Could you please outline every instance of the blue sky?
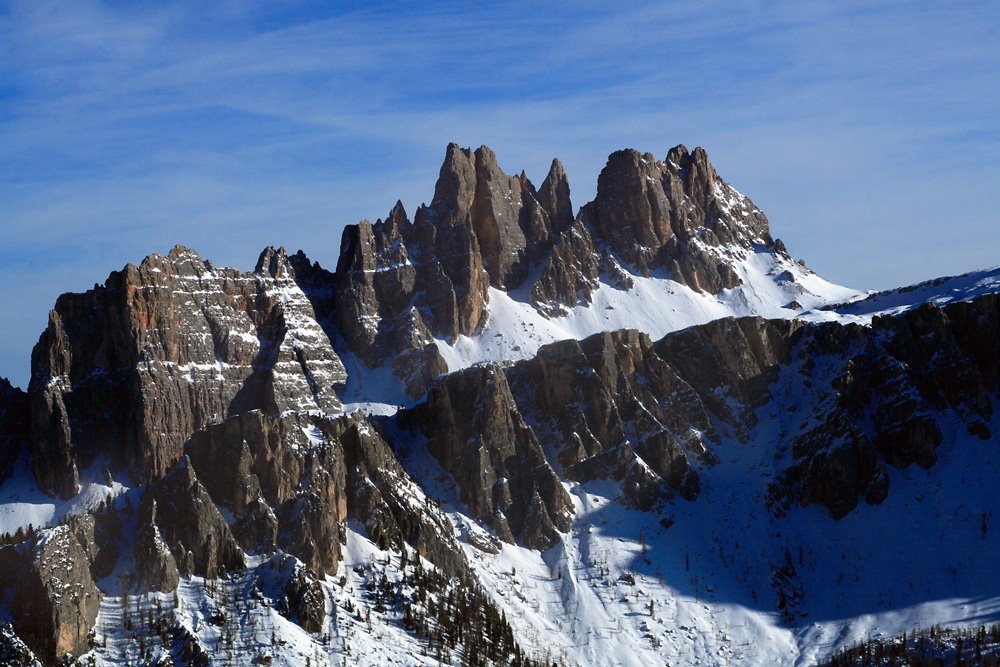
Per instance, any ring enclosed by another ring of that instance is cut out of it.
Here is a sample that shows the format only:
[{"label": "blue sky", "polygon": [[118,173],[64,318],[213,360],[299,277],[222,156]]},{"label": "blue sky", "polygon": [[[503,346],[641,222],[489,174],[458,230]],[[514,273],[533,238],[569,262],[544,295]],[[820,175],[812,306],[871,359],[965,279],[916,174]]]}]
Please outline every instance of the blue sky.
[{"label": "blue sky", "polygon": [[430,197],[447,141],[493,147],[504,169],[542,180],[553,155],[565,162],[576,206],[590,199],[608,153],[628,145],[663,156],[673,144],[704,145],[721,175],[761,206],[791,251],[834,282],[879,289],[1000,263],[1000,2],[841,2],[471,3],[262,3],[0,2],[0,311],[0,374],[26,386],[31,349],[59,292],[84,290],[124,265],[183,242],[217,263],[250,269],[265,244],[284,244],[333,268],[344,224],[384,216],[398,198],[410,213]]}]

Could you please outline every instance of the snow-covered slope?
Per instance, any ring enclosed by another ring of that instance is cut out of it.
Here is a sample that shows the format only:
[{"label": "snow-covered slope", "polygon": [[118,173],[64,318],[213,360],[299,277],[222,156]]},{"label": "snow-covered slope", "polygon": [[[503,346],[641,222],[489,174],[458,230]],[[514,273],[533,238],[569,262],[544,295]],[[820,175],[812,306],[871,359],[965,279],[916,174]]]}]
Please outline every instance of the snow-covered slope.
[{"label": "snow-covered slope", "polygon": [[117,481],[108,480],[103,476],[104,462],[96,463],[81,475],[81,491],[66,501],[44,494],[36,484],[28,465],[29,458],[26,452],[22,452],[18,457],[10,477],[0,483],[0,534],[14,535],[18,529],[37,528],[54,525],[70,514],[82,514],[97,507],[103,502],[120,494],[128,488]]},{"label": "snow-covered slope", "polygon": [[871,293],[867,297],[832,305],[823,309],[841,315],[845,319],[857,318],[858,321],[866,321],[875,316],[897,314],[929,302],[939,306],[961,301],[968,301],[980,296],[1000,291],[1000,267],[990,269],[971,272],[957,276],[938,278],[909,286],[881,292]]},{"label": "snow-covered slope", "polygon": [[[714,295],[672,280],[664,270],[647,277],[629,273],[630,287],[621,287],[604,274],[588,305],[577,305],[561,315],[546,316],[531,302],[526,288],[508,291],[490,287],[485,322],[472,336],[460,335],[452,342],[439,338],[435,342],[451,373],[481,362],[510,362],[533,357],[541,346],[565,339],[582,339],[599,332],[636,328],[656,339],[674,331],[726,317],[754,316],[781,318],[829,319],[830,315],[821,308],[865,297],[865,292],[833,284],[798,262],[763,247],[753,251],[730,247],[729,252],[740,259],[733,266],[742,284]],[[344,411],[359,409],[369,414],[390,414],[396,405],[415,403],[403,393],[389,363],[370,369],[348,352],[340,352],[349,371]]]},{"label": "snow-covered slope", "polygon": [[[1000,535],[993,518],[1000,515],[1000,494],[995,483],[1000,471],[1000,444],[995,436],[986,442],[968,433],[962,421],[947,411],[940,418],[947,439],[933,468],[890,469],[891,494],[879,506],[863,504],[844,519],[834,520],[821,507],[793,508],[784,516],[769,511],[768,491],[791,455],[774,449],[796,420],[809,418],[833,378],[815,377],[816,391],[802,390],[793,365],[776,382],[775,398],[757,411],[757,423],[744,443],[729,433],[717,449],[719,463],[701,468],[702,490],[697,502],[675,502],[650,513],[622,506],[620,486],[609,482],[567,483],[576,510],[573,527],[562,543],[542,553],[507,544],[494,556],[466,544],[467,553],[488,590],[531,648],[548,649],[562,664],[577,665],[809,665],[869,636],[891,636],[931,625],[972,625],[1000,620],[1000,574],[996,559]],[[475,524],[453,497],[449,508],[454,522],[466,536]],[[1000,432],[1000,401],[993,400],[992,433]],[[418,474],[434,476],[426,460],[409,464]]]}]

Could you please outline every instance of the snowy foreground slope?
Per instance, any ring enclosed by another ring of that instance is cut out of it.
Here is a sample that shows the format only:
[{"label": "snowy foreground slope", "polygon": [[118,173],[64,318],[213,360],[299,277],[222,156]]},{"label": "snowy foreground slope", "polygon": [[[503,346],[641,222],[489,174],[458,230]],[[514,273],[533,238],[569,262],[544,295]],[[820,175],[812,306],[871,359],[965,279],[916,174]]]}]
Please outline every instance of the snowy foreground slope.
[{"label": "snowy foreground slope", "polygon": [[1000,268],[878,293],[841,288],[816,275],[771,237],[763,213],[715,173],[703,151],[675,147],[663,161],[629,150],[611,155],[593,201],[574,211],[563,169],[556,160],[541,187],[501,171],[491,151],[449,147],[432,203],[409,218],[399,203],[385,220],[348,227],[335,272],[269,247],[252,273],[216,268],[185,247],[125,268],[89,292],[60,297],[34,353],[32,383],[25,392],[0,382],[0,664],[55,664],[66,655],[84,665],[481,665],[810,665],[862,640],[934,625],[969,626],[1000,620],[1000,413]]}]

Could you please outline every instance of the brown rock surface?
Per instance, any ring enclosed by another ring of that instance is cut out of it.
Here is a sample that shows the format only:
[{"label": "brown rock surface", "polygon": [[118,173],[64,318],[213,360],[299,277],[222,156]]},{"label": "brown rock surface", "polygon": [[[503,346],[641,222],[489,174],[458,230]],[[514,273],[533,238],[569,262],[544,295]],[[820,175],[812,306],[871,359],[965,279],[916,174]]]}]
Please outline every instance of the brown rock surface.
[{"label": "brown rock surface", "polygon": [[698,147],[691,153],[683,146],[675,146],[662,162],[632,149],[612,153],[599,178],[597,197],[581,211],[581,217],[592,226],[596,237],[606,241],[615,254],[644,275],[659,267],[667,267],[673,279],[695,289],[713,292],[737,286],[740,280],[728,267],[733,248],[750,249],[754,244],[773,248],[766,218],[760,210],[718,177],[704,150]]},{"label": "brown rock surface", "polygon": [[184,440],[195,430],[247,409],[260,408],[274,413],[292,409],[338,410],[340,404],[333,387],[346,381],[344,368],[315,319],[309,302],[297,288],[284,251],[269,249],[262,254],[256,275],[215,268],[188,249],[177,247],[167,256],[151,255],[139,266],[130,265],[87,293],[61,296],[32,355],[31,405],[33,466],[38,483],[45,490],[67,498],[78,488],[78,470],[89,465],[99,451],[108,455],[115,466],[127,467],[138,480],[147,481],[163,473],[180,457]]},{"label": "brown rock surface", "polygon": [[139,512],[141,525],[155,524],[161,541],[168,546],[181,573],[186,575],[195,574],[209,578],[217,578],[222,571],[242,571],[245,567],[244,556],[228,525],[202,484],[198,481],[195,470],[185,455],[164,476],[153,483],[145,493]]},{"label": "brown rock surface", "polygon": [[0,483],[6,480],[10,475],[22,449],[29,442],[30,414],[30,404],[28,396],[25,392],[13,386],[5,378],[0,378]]},{"label": "brown rock surface", "polygon": [[65,654],[77,656],[87,650],[87,635],[94,624],[99,610],[101,594],[94,582],[91,569],[97,556],[94,534],[94,519],[86,517],[67,524],[42,531],[25,543],[0,549],[0,581],[5,591],[11,592],[10,609],[17,634],[41,660],[50,665]]},{"label": "brown rock surface", "polygon": [[[466,369],[447,376],[431,389],[427,401],[402,417],[402,423],[427,437],[427,448],[440,464],[457,481],[461,500],[468,508],[470,514],[493,528],[501,539],[512,543],[516,538],[529,547],[543,549],[559,540],[558,531],[569,530],[572,507],[570,499],[544,454],[534,434],[518,410],[505,375],[499,366],[493,364]],[[541,504],[534,498],[540,496]]]},{"label": "brown rock surface", "polygon": [[467,574],[468,565],[450,522],[444,514],[425,494],[418,482],[408,475],[399,462],[390,446],[368,421],[354,416],[341,418],[336,425],[344,429],[339,437],[345,450],[348,472],[349,502],[350,514],[364,526],[369,537],[382,548],[398,547],[402,543],[406,543],[449,575],[460,576]]},{"label": "brown rock surface", "polygon": [[347,518],[345,469],[342,446],[329,434],[330,420],[317,416],[289,414],[278,417],[255,411],[236,416],[195,434],[185,448],[212,500],[233,513],[235,535],[244,548],[268,552],[276,546],[295,556],[316,572],[334,573],[339,565],[344,522]]},{"label": "brown rock surface", "polygon": [[541,439],[555,446],[562,469],[569,478],[582,481],[605,476],[622,481],[625,495],[635,505],[648,510],[669,488],[691,501],[698,496],[699,480],[694,464],[699,460],[711,462],[705,439],[715,436],[703,404],[693,390],[658,356],[648,336],[631,329],[595,335],[582,341],[564,341],[543,347],[534,359],[517,363],[507,370],[519,407]]}]

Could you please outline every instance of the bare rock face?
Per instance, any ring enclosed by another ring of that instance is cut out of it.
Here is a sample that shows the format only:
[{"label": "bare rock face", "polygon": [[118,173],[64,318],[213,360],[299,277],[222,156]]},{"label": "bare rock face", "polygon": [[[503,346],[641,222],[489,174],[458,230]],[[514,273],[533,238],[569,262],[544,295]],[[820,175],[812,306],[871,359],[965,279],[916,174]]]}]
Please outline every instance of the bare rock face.
[{"label": "bare rock face", "polygon": [[154,590],[162,592],[175,591],[179,583],[180,573],[176,560],[156,523],[157,502],[153,501],[144,507],[144,511],[138,520],[138,524],[132,550],[135,567],[135,583],[138,590],[145,591]]},{"label": "bare rock face", "polygon": [[[346,473],[342,446],[331,435],[330,420],[319,416],[291,414],[270,417],[259,411],[252,411],[229,419],[195,434],[186,446],[186,451],[212,499],[232,514],[234,534],[244,548],[267,553],[277,547],[295,556],[316,572],[332,574],[340,563],[343,524],[347,517]],[[218,461],[225,461],[229,464],[221,467]]]},{"label": "bare rock face", "polygon": [[561,164],[555,160],[539,192],[523,173],[514,177],[502,172],[492,151],[484,146],[474,151],[453,144],[448,147],[430,206],[420,206],[412,224],[398,201],[385,220],[348,226],[344,231],[336,274],[325,272],[296,255],[292,260],[301,284],[320,317],[368,367],[374,367],[391,360],[410,397],[423,395],[431,379],[445,368],[443,360],[429,351],[436,335],[453,341],[459,335],[473,335],[485,320],[490,287],[513,288],[523,284],[530,265],[540,262],[549,254],[558,236],[572,224],[573,217],[567,178]]},{"label": "bare rock face", "polygon": [[394,374],[401,379],[407,394],[411,397],[416,398],[423,396],[428,390],[436,377],[448,373],[447,365],[440,353],[436,344],[429,343],[421,348],[408,349],[398,355],[393,361]]},{"label": "bare rock face", "polygon": [[930,304],[892,317],[876,318],[870,327],[832,323],[816,324],[748,318],[720,320],[673,334],[654,344],[659,354],[699,396],[707,411],[739,437],[748,438],[757,421],[756,410],[766,404],[783,413],[775,457],[788,463],[771,489],[771,501],[778,512],[795,505],[822,504],[835,519],[854,511],[860,498],[873,505],[883,501],[889,492],[888,466],[903,468],[916,464],[928,469],[937,462],[937,448],[946,439],[938,421],[943,411],[952,411],[971,433],[988,440],[992,413],[989,395],[996,390],[995,360],[998,346],[992,334],[983,334],[997,319],[998,298],[990,296],[941,308]]},{"label": "bare rock face", "polygon": [[518,410],[505,375],[498,365],[487,365],[467,369],[447,376],[432,389],[426,402],[403,416],[403,424],[421,433],[427,440],[427,449],[456,480],[462,501],[466,504],[471,514],[493,528],[501,539],[510,542],[517,540],[529,547],[545,549],[559,540],[559,531],[569,530],[571,519],[571,502],[532,431]]},{"label": "bare rock face", "polygon": [[833,409],[814,427],[799,432],[792,441],[792,457],[797,463],[785,471],[780,483],[772,487],[772,494],[786,507],[796,500],[800,505],[819,504],[826,508],[831,517],[840,519],[855,509],[860,497],[870,504],[878,504],[886,498],[889,486],[887,472],[868,434],[843,410]]},{"label": "bare rock face", "polygon": [[23,446],[27,444],[29,439],[30,405],[27,394],[18,388],[14,387],[5,378],[0,378],[0,483],[7,479],[13,471],[13,467],[19,456]]},{"label": "bare rock face", "polygon": [[780,367],[790,361],[792,336],[803,324],[794,320],[767,320],[755,317],[742,318],[724,318],[666,336],[656,344],[660,354],[671,363],[698,394],[710,410],[732,425],[738,435],[744,436],[748,427],[757,423],[753,410],[771,398],[769,386],[777,377]]},{"label": "bare rock face", "polygon": [[323,631],[326,614],[326,598],[322,587],[314,572],[305,567],[293,557],[279,552],[274,555],[268,563],[269,569],[274,572],[265,583],[265,593],[273,599],[277,600],[276,608],[278,612],[310,633],[317,633]]},{"label": "bare rock face", "polygon": [[362,523],[371,539],[385,549],[405,543],[450,574],[465,574],[468,568],[449,521],[402,468],[390,446],[371,423],[359,414],[335,418],[303,415],[269,416],[252,411],[195,433],[185,449],[213,501],[232,515],[234,536],[245,549],[266,553],[279,549],[299,559],[311,571],[332,575],[338,569],[348,516]]},{"label": "bare rock face", "polygon": [[706,441],[714,436],[710,419],[699,397],[656,352],[647,335],[630,329],[592,336],[582,341],[565,341],[544,346],[535,358],[516,364],[506,371],[519,407],[541,440],[554,444],[565,476],[580,481],[607,477],[621,481],[626,497],[636,506],[645,509],[674,492],[691,501],[698,496],[700,482],[694,465],[700,461],[712,463]]},{"label": "bare rock face", "polygon": [[552,244],[554,236],[564,230],[573,219],[568,182],[561,164],[554,161],[539,193],[523,173],[518,176],[506,175],[499,166],[495,154],[485,146],[473,151],[451,144],[448,148],[431,206],[418,212],[418,224],[435,223],[439,231],[467,225],[476,239],[483,268],[488,274],[488,284],[505,289],[517,287],[524,281],[529,263],[545,255]]},{"label": "bare rock face", "polygon": [[139,266],[130,265],[87,293],[62,295],[50,315],[49,323],[32,354],[31,407],[33,468],[40,487],[65,498],[78,490],[78,469],[88,466],[99,451],[109,455],[114,465],[128,468],[136,479],[144,482],[163,474],[181,455],[183,443],[193,431],[253,407],[272,412],[301,409],[339,410],[340,403],[333,389],[347,380],[344,369],[314,317],[311,305],[296,285],[284,251],[269,249],[263,254],[255,275],[215,268],[188,249],[177,247],[167,256],[151,255]]},{"label": "bare rock face", "polygon": [[406,544],[450,576],[464,576],[469,569],[461,547],[457,541],[451,523],[441,510],[427,497],[419,484],[405,472],[388,443],[371,423],[355,415],[340,418],[335,425],[345,452],[348,472],[349,504],[351,516],[363,525],[370,539],[384,549]]},{"label": "bare rock face", "polygon": [[[409,247],[414,241],[412,227],[401,204],[397,203],[385,222],[379,220],[373,225],[366,221],[345,227],[341,244],[341,252],[335,278],[337,287],[334,302],[334,321],[351,350],[357,354],[369,365],[376,365],[395,351],[393,341],[397,333],[396,321],[413,307],[413,297],[416,291],[417,269],[411,261]],[[412,332],[419,337],[427,332]]]},{"label": "bare rock face", "polygon": [[[557,315],[574,306],[588,304],[602,274],[609,283],[624,288],[631,287],[630,272],[646,276],[657,270],[665,270],[673,280],[699,291],[714,293],[742,284],[732,264],[761,249],[787,255],[783,245],[771,238],[766,217],[751,201],[719,178],[702,148],[689,152],[683,145],[672,148],[663,161],[629,148],[612,153],[599,177],[596,199],[581,208],[571,234],[563,234],[556,239],[554,251],[543,261],[541,273],[532,288],[532,301],[544,314]],[[551,201],[548,192],[543,188],[542,200]]]},{"label": "bare rock face", "polygon": [[[317,410],[329,413],[339,412],[341,405],[335,389],[347,382],[346,370],[336,354],[309,301],[297,284],[293,266],[284,249],[269,247],[262,252],[254,274],[258,284],[258,300],[263,300],[272,311],[268,325],[273,328],[261,350],[269,355],[254,367],[255,373],[263,376],[263,396],[249,402],[250,406],[272,413]],[[245,406],[238,402],[229,413],[245,410]]]},{"label": "bare rock face", "polygon": [[[471,170],[474,175],[472,198],[463,188],[455,193],[455,214],[468,216],[478,240],[484,268],[489,274],[491,282],[500,286],[517,283],[524,277],[527,240],[519,219],[524,205],[522,191],[531,186],[518,178],[504,174],[497,164],[495,153],[485,147],[480,147],[473,155],[467,151],[453,150],[449,153],[458,170],[467,173]],[[527,220],[525,226],[538,237],[544,224],[541,220],[533,221],[529,219],[541,215],[541,210],[525,211]],[[463,179],[462,186],[469,182]]]},{"label": "bare rock face", "polygon": [[563,232],[574,222],[575,216],[570,197],[570,189],[567,175],[561,162],[557,159],[553,159],[549,172],[538,191],[535,197],[547,214],[550,222],[550,238]]},{"label": "bare rock face", "polygon": [[540,312],[550,316],[556,316],[566,313],[568,307],[591,304],[591,295],[599,286],[601,262],[587,226],[581,222],[577,222],[561,233],[551,252],[541,265],[539,276],[531,287],[530,300]]},{"label": "bare rock face", "polygon": [[69,524],[42,531],[28,542],[0,549],[0,564],[3,570],[0,579],[4,584],[4,590],[11,591],[10,608],[17,636],[45,663],[51,664],[66,654],[77,657],[87,649],[87,635],[94,624],[99,610],[101,594],[94,582],[91,571],[97,552],[94,535],[94,521],[92,517],[84,517]]},{"label": "bare rock face", "polygon": [[140,511],[141,525],[155,525],[161,541],[168,546],[181,573],[186,575],[195,574],[209,578],[217,578],[222,571],[242,571],[245,567],[244,557],[225,520],[200,482],[189,459],[185,456],[164,476],[151,485],[144,496]]},{"label": "bare rock face", "polygon": [[719,178],[702,148],[689,152],[683,145],[669,151],[662,163],[648,153],[643,155],[634,150],[619,151],[611,155],[599,178],[597,198],[581,214],[619,257],[643,274],[660,267],[670,270],[673,278],[695,289],[714,292],[739,285],[738,276],[726,269],[728,246],[749,247],[753,244],[773,247],[766,218],[752,203]]},{"label": "bare rock face", "polygon": [[42,667],[41,663],[30,649],[18,636],[9,622],[3,620],[0,624],[0,667]]},{"label": "bare rock face", "polygon": [[[483,268],[488,274],[488,284],[502,289],[516,288],[524,282],[529,265],[547,255],[556,237],[572,223],[573,217],[568,180],[561,164],[555,159],[539,192],[525,175],[509,176],[502,171],[493,152],[484,146],[474,151],[451,144],[448,148],[431,206],[418,211],[418,226],[423,228],[425,237],[430,238],[428,223],[436,226],[438,233],[466,225],[475,237]],[[446,267],[446,273],[453,278],[453,272]]]}]

